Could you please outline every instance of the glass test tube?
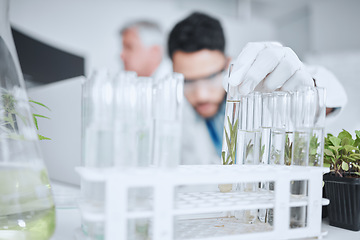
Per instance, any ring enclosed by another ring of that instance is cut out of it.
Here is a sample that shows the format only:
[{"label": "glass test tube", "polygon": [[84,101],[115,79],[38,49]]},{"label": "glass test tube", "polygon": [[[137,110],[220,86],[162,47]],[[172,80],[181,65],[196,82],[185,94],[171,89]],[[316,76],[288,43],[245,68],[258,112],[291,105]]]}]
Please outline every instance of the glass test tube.
[{"label": "glass test tube", "polygon": [[116,75],[114,86],[115,91],[114,122],[113,129],[115,134],[114,139],[114,146],[115,166],[122,168],[136,167],[137,163],[136,134],[136,102],[137,98],[136,81],[137,76],[135,72],[121,72]]},{"label": "glass test tube", "polygon": [[226,102],[226,106],[224,124],[223,141],[221,159],[222,164],[225,165],[240,164],[238,157],[237,150],[238,142],[237,144],[238,138],[238,130],[240,122],[239,116],[240,100],[240,95],[237,90],[237,87],[228,86],[228,92]]},{"label": "glass test tube", "polygon": [[296,114],[294,113],[296,109],[296,103],[295,105],[296,100],[295,96],[295,92],[289,92],[286,98],[287,98],[286,104],[286,108],[285,115],[286,113],[285,121],[286,119],[285,130],[286,130],[285,139],[284,159],[285,165],[291,165],[292,153],[292,148],[294,140],[295,122]]},{"label": "glass test tube", "polygon": [[[82,121],[82,137],[83,145],[82,162],[83,166],[96,169],[112,167],[114,163],[113,158],[113,133],[112,129],[113,123],[113,76],[106,70],[101,70],[93,73],[92,77],[85,82],[83,86]],[[99,213],[104,212],[104,201],[105,191],[104,182],[100,182],[86,181],[81,178],[81,191],[84,205],[83,210],[85,214]],[[90,221],[82,219],[82,229],[89,239],[96,239],[103,236],[104,226],[104,221]]]},{"label": "glass test tube", "polygon": [[310,139],[309,154],[309,166],[317,166],[322,167],[323,165],[324,137],[325,133],[324,132],[326,112],[326,107],[325,103],[326,99],[326,92],[324,88],[317,87],[313,89],[315,93],[314,98],[314,104],[316,107],[316,111],[314,121],[314,125],[311,131]]},{"label": "glass test tube", "polygon": [[94,73],[89,80],[87,91],[88,98],[86,100],[87,112],[84,116],[83,122],[85,122],[84,137],[84,166],[89,167],[102,168],[113,167],[113,133],[112,129],[113,111],[113,78],[107,70],[102,70]]},{"label": "glass test tube", "polygon": [[153,107],[154,115],[154,146],[153,159],[152,161],[155,166],[169,168],[174,168],[180,163],[181,155],[181,124],[182,114],[184,76],[178,73],[173,73],[158,81],[153,85],[154,109]]},{"label": "glass test tube", "polygon": [[283,165],[284,163],[284,154],[285,136],[286,114],[286,109],[287,93],[283,92],[273,92],[273,124],[271,134],[270,164]]},{"label": "glass test tube", "polygon": [[[260,160],[260,140],[261,132],[260,134],[261,116],[261,95],[258,93],[252,93],[241,97],[241,114],[242,122],[239,132],[240,136],[244,139],[244,144],[238,146],[242,148],[243,154],[243,164],[253,165],[255,164],[259,164]],[[258,209],[252,209],[250,210],[245,210],[235,211],[235,217],[241,221],[245,223],[254,223],[258,216]],[[238,186],[238,191],[247,192],[253,192],[258,191],[259,183],[239,183]]]},{"label": "glass test tube", "polygon": [[[260,164],[269,164],[271,148],[271,131],[273,119],[273,93],[261,93],[261,129],[260,152]],[[259,209],[258,216],[260,222],[269,222],[268,216],[270,209]],[[269,182],[261,182],[259,191],[269,191]]]},{"label": "glass test tube", "polygon": [[[294,140],[292,148],[292,165],[307,166],[309,165],[309,156],[310,134],[311,129],[314,123],[315,116],[316,112],[316,106],[314,105],[315,93],[313,88],[308,87],[297,91],[293,96],[294,98],[294,105],[295,109],[293,118],[295,122]],[[307,209],[306,207],[292,207],[290,210],[290,228],[297,228],[306,227]],[[297,180],[299,181],[293,181],[291,185],[291,194],[297,197],[307,195],[307,181]]]},{"label": "glass test tube", "polygon": [[152,141],[152,130],[153,126],[152,109],[152,93],[153,79],[148,77],[138,77],[135,84],[136,90],[136,109],[135,107],[136,115],[136,152],[137,158],[136,162],[137,167],[146,167],[150,166],[151,161]]}]

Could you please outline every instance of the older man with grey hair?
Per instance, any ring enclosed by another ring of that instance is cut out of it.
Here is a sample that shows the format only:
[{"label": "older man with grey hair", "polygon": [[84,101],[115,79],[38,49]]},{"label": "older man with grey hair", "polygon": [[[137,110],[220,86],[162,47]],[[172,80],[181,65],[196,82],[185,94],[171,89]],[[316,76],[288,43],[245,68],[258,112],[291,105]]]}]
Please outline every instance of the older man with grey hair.
[{"label": "older man with grey hair", "polygon": [[172,71],[171,62],[164,55],[164,35],[159,25],[151,21],[140,20],[138,21],[130,22],[123,27],[120,32],[122,39],[122,44],[123,46],[121,54],[121,58],[124,64],[124,69],[128,71],[134,71],[140,76],[144,76],[156,78],[161,78]]}]

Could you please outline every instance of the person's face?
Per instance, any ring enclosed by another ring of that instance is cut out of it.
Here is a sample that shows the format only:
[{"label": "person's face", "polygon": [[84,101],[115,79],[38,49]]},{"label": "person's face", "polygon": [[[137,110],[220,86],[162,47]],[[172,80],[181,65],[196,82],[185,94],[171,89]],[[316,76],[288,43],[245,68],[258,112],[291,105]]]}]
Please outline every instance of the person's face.
[{"label": "person's face", "polygon": [[225,96],[225,92],[222,86],[223,71],[227,68],[228,62],[227,58],[225,57],[223,53],[217,50],[205,50],[207,49],[189,53],[177,51],[173,54],[173,66],[174,72],[178,72],[183,74],[185,78],[184,91],[184,95],[197,112],[200,115],[205,118],[210,118],[216,114]]},{"label": "person's face", "polygon": [[148,59],[151,59],[151,50],[147,47],[143,45],[136,29],[129,29],[122,33],[122,42],[123,46],[121,54],[121,58],[124,64],[124,69],[127,71],[132,71],[136,72],[140,76],[146,76],[149,74],[144,71],[148,69],[147,62]]}]

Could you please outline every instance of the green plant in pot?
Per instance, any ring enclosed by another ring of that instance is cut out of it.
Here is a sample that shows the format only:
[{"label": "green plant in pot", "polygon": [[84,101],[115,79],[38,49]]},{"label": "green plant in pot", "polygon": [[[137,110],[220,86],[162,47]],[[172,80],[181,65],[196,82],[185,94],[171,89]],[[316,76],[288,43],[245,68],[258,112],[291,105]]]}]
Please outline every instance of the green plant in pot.
[{"label": "green plant in pot", "polygon": [[329,133],[325,139],[324,154],[324,166],[330,166],[330,173],[324,175],[325,189],[325,195],[330,200],[330,204],[328,207],[328,215],[330,225],[356,231],[360,231],[360,131],[355,131],[355,138],[348,131],[344,130],[337,135],[337,137]]}]

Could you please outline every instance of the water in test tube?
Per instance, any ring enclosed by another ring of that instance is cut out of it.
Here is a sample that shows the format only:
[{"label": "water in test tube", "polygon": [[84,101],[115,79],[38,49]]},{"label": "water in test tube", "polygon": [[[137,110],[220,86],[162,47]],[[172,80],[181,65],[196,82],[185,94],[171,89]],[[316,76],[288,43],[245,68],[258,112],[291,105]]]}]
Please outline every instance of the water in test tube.
[{"label": "water in test tube", "polygon": [[[241,97],[241,106],[242,104],[241,113],[242,123],[238,133],[244,138],[244,143],[238,147],[242,148],[243,156],[243,164],[250,165],[254,165],[259,164],[260,160],[260,140],[261,132],[260,134],[261,112],[261,95],[258,93],[252,93]],[[252,209],[250,210],[245,210],[235,211],[235,217],[241,221],[245,223],[254,223],[258,216],[258,209]],[[238,190],[244,192],[254,192],[258,190],[259,183],[239,183],[238,186]]]},{"label": "water in test tube", "polygon": [[113,128],[114,132],[114,146],[115,166],[122,169],[137,166],[137,162],[136,135],[136,129],[137,125],[136,123],[137,95],[136,82],[137,76],[135,72],[119,72],[115,79],[114,85],[115,93],[114,120]]},{"label": "water in test tube", "polygon": [[237,86],[233,87],[229,86],[228,91],[226,102],[226,107],[224,123],[223,140],[221,159],[222,164],[225,165],[239,164],[238,160],[237,149],[238,143],[237,145],[238,137],[238,130],[240,122],[239,116],[240,102],[240,95],[237,90]]},{"label": "water in test tube", "polygon": [[314,93],[314,104],[316,107],[314,122],[314,126],[311,130],[310,140],[309,153],[309,166],[316,166],[323,167],[324,136],[324,132],[326,112],[326,107],[325,103],[326,99],[326,92],[324,88],[315,87],[317,88],[313,88]]},{"label": "water in test tube", "polygon": [[[316,114],[316,106],[314,105],[315,93],[314,88],[304,88],[304,89],[297,90],[293,96],[294,98],[294,105],[295,109],[293,118],[295,122],[294,135],[294,139],[292,149],[292,165],[305,166],[309,166],[309,154],[310,138],[311,130],[314,125],[314,121]],[[307,209],[306,207],[292,207],[290,210],[290,228],[297,228],[306,227]],[[293,181],[291,185],[291,194],[295,197],[301,197],[307,195],[307,181],[297,180],[299,181]]]},{"label": "water in test tube", "polygon": [[181,155],[181,126],[182,116],[183,94],[183,90],[184,78],[182,74],[176,73],[172,73],[164,78],[157,80],[153,87],[153,97],[154,103],[153,107],[154,115],[154,141],[153,164],[158,167],[170,168],[174,168],[180,163]]},{"label": "water in test tube", "polygon": [[152,130],[153,126],[152,105],[152,93],[153,79],[148,77],[138,77],[135,84],[136,92],[136,106],[134,110],[136,111],[136,131],[136,152],[137,158],[136,163],[137,167],[149,167],[151,162],[152,148]]},{"label": "water in test tube", "polygon": [[[269,164],[271,145],[270,147],[271,130],[273,118],[273,94],[269,93],[261,93],[261,125],[260,154],[260,164]],[[259,209],[258,217],[261,222],[268,222],[267,218],[269,209]],[[269,182],[261,182],[259,191],[269,191]]]}]

